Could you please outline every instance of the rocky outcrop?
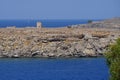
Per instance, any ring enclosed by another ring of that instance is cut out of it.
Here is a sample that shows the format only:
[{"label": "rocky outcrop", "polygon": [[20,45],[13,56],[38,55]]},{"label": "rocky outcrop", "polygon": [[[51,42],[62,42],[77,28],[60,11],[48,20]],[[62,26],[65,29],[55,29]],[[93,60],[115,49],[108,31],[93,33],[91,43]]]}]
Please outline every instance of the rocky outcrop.
[{"label": "rocky outcrop", "polygon": [[101,21],[96,21],[86,24],[78,24],[80,25],[76,24],[78,25],[72,25],[67,27],[70,28],[99,28],[112,29],[120,29],[120,18],[112,18],[114,19],[109,19]]},{"label": "rocky outcrop", "polygon": [[[93,28],[74,28],[70,27],[72,28],[56,28],[52,29],[43,28],[39,29],[35,28],[1,28],[0,31],[0,57],[9,57],[13,58],[26,57],[51,57],[49,58],[58,57],[89,57],[102,56],[105,51],[106,51],[108,46],[116,41],[116,39],[120,37],[120,30],[111,28],[109,29],[101,28],[97,29],[92,27]],[[111,23],[109,22],[111,21],[105,22],[106,21],[102,22],[103,25],[109,24],[113,24],[111,25],[114,26],[115,22]],[[86,24],[85,26],[89,25],[93,25],[95,23],[89,23],[91,24]],[[117,25],[120,23],[115,24]],[[97,26],[98,28],[98,25],[94,25]],[[101,25],[101,21],[100,24]]]},{"label": "rocky outcrop", "polygon": [[[94,32],[94,34],[90,32],[91,33],[77,33],[77,34],[72,32],[72,34],[68,33],[62,34],[58,34],[54,35],[52,34],[48,36],[45,36],[47,34],[43,34],[44,36],[39,36],[44,32],[40,32],[40,33],[38,36],[36,33],[33,35],[34,30],[33,32],[32,29],[29,33],[28,29],[24,31],[24,28],[23,30],[12,30],[12,34],[11,31],[11,29],[5,32],[2,30],[1,29],[0,42],[0,57],[10,57],[14,58],[25,57],[83,57],[92,56],[90,57],[98,56],[102,56],[106,49],[109,45],[110,44],[115,42],[115,40],[120,36],[116,34],[115,35],[105,34],[105,33],[103,34],[98,32],[95,34]],[[19,31],[22,33],[22,34],[19,34]],[[75,29],[75,31],[77,30],[79,29]],[[30,32],[32,31],[32,33]],[[98,33],[100,34],[97,34]]]}]

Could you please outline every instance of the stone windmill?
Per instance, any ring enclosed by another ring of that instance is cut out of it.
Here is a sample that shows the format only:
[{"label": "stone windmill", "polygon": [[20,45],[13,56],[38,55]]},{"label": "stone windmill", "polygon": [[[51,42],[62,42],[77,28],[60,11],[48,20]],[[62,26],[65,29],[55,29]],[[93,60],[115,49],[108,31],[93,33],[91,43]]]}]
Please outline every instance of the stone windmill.
[{"label": "stone windmill", "polygon": [[42,23],[41,22],[37,22],[37,28],[42,28]]}]

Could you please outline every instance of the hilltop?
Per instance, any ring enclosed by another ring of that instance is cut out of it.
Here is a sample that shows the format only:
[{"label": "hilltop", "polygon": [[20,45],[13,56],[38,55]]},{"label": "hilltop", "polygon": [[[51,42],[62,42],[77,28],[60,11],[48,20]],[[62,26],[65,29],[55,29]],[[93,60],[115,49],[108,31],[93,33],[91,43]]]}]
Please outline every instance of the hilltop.
[{"label": "hilltop", "polygon": [[101,21],[96,21],[86,24],[84,24],[80,25],[82,24],[76,25],[72,25],[68,27],[76,28],[74,27],[79,28],[100,28],[111,29],[109,28],[114,29],[120,29],[120,18],[111,18],[113,19],[108,19]]},{"label": "hilltop", "polygon": [[[116,19],[111,19],[98,22],[88,23],[90,24],[74,25],[70,26],[72,27],[56,28],[41,28],[43,27],[33,28],[1,28],[0,31],[0,57],[85,57],[89,56],[93,57],[98,56],[102,56],[105,51],[110,44],[114,43],[117,38],[120,37],[120,29],[119,31],[120,23],[120,19],[118,18],[114,18]],[[38,25],[40,26],[40,24]]]}]

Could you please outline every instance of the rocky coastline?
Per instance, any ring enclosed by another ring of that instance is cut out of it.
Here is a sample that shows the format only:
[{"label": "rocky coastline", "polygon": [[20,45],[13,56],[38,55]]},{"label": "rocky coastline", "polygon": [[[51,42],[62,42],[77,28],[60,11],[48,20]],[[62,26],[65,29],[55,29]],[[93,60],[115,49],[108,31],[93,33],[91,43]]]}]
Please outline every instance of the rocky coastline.
[{"label": "rocky coastline", "polygon": [[6,57],[12,58],[31,57],[38,57],[49,58],[68,57],[92,57],[103,56],[103,54],[107,49],[107,48],[110,44],[114,43],[116,39],[120,37],[120,19],[112,19],[108,20],[102,21],[96,23],[84,24],[84,28],[83,25],[73,25],[69,27],[59,28],[1,28],[0,31],[0,56],[1,58]]}]

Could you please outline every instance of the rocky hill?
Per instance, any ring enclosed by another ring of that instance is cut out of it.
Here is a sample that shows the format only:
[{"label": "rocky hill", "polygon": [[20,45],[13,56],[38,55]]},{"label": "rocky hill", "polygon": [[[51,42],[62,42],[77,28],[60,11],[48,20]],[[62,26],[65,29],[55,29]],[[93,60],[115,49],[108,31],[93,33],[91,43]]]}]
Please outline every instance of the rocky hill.
[{"label": "rocky hill", "polygon": [[111,18],[113,19],[108,19],[101,21],[96,21],[91,23],[85,24],[80,25],[82,24],[79,25],[74,25],[68,27],[72,27],[76,28],[74,27],[79,28],[100,28],[111,29],[109,28],[114,29],[120,29],[120,18]]},{"label": "rocky hill", "polygon": [[[99,28],[80,28],[82,27],[77,28],[73,27],[75,28],[70,27],[72,28],[39,28],[1,28],[0,31],[0,57],[15,57],[13,58],[22,57],[85,57],[94,56],[92,57],[98,56],[102,56],[103,54],[106,50],[109,45],[115,42],[116,39],[120,37],[120,31],[119,29],[107,28],[109,29]],[[104,25],[108,23],[111,24],[113,28],[114,26],[112,24],[112,23],[107,20],[107,21],[108,22],[104,21],[101,23]],[[114,25],[119,25],[116,22],[115,20]],[[92,25],[95,23],[90,23],[92,24],[84,24],[87,25]],[[98,25],[95,26],[98,27]]]}]

